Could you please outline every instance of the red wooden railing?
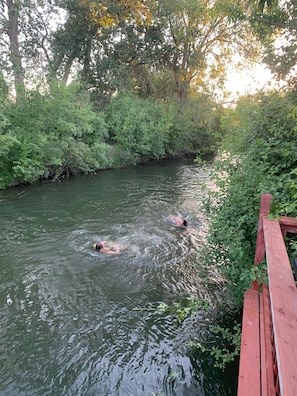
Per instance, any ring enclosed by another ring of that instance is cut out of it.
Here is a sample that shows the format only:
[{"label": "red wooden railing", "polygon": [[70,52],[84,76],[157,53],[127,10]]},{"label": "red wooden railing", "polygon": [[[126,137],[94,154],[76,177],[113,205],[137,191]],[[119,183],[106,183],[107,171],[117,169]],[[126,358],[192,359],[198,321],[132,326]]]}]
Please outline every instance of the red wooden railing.
[{"label": "red wooden railing", "polygon": [[284,238],[287,233],[297,233],[297,219],[282,216],[279,220],[271,220],[267,218],[270,209],[271,195],[263,194],[261,201],[256,248],[254,264],[258,264],[266,257],[268,273],[268,284],[259,285],[254,281],[250,289],[245,292],[242,323],[242,333],[237,396],[297,396],[297,289],[285,244]]}]

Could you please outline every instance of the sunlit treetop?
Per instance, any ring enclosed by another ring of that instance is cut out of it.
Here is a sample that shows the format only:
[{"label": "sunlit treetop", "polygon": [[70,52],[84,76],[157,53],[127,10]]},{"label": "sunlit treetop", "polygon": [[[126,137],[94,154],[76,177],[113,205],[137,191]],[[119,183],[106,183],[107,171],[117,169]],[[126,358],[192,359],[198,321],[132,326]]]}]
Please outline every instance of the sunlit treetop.
[{"label": "sunlit treetop", "polygon": [[120,24],[121,21],[134,21],[137,25],[141,25],[146,24],[150,21],[151,17],[149,8],[147,6],[145,1],[139,0],[121,0],[101,1],[101,2],[89,0],[81,0],[81,6],[88,10],[89,21],[103,28],[109,28],[115,25]]}]

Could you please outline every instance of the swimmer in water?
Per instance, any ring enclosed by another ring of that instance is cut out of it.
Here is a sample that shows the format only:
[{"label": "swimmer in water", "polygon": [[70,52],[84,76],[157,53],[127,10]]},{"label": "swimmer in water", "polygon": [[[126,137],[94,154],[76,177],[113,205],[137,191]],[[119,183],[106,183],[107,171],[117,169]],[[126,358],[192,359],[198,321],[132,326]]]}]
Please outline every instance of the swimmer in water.
[{"label": "swimmer in water", "polygon": [[[97,251],[99,251],[106,254],[113,255],[118,254],[120,253],[120,249],[119,246],[118,246],[106,241],[101,241],[94,244],[93,243],[93,248]],[[109,246],[106,245],[108,244]]]},{"label": "swimmer in water", "polygon": [[169,215],[168,218],[170,221],[171,222],[175,223],[173,224],[179,227],[187,227],[188,225],[187,221],[185,219],[171,215]]}]

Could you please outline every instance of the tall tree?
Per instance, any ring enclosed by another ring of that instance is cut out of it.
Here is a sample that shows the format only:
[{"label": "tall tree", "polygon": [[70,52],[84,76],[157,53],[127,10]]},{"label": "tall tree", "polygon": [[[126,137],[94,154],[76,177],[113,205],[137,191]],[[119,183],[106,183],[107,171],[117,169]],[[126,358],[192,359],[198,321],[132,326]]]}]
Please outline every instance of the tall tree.
[{"label": "tall tree", "polygon": [[296,74],[297,56],[297,0],[290,1],[286,0],[282,1],[278,0],[263,1],[251,1],[249,11],[249,19],[253,28],[264,47],[263,60],[269,67],[272,72],[280,78],[286,80],[294,86],[297,84]]},{"label": "tall tree", "polygon": [[83,60],[87,68],[90,62],[90,43],[97,31],[93,29],[88,17],[88,9],[79,2],[67,1],[63,3],[63,7],[67,12],[67,17],[65,23],[59,27],[53,35],[52,47],[53,53],[53,61],[49,63],[49,76],[55,78],[60,78],[67,82],[73,65],[76,59],[77,61]]},{"label": "tall tree", "polygon": [[44,74],[44,70],[48,68],[52,61],[51,48],[51,35],[58,23],[58,12],[59,8],[52,0],[0,0],[0,30],[2,34],[0,37],[1,59],[1,70],[13,75],[15,92],[17,101],[21,102],[25,94],[25,89],[26,81],[41,72]]},{"label": "tall tree", "polygon": [[[247,34],[246,27],[243,20],[243,11],[239,2],[221,1],[210,2],[206,1],[189,0],[179,1],[164,0],[159,2],[157,12],[161,17],[163,21],[164,31],[164,36],[167,41],[167,48],[166,65],[173,73],[178,89],[180,99],[189,91],[189,87],[191,83],[201,84],[206,76],[211,79],[217,77],[220,73],[224,73],[224,68],[226,64],[231,58],[234,53],[244,50],[243,44],[247,42]],[[252,40],[250,46],[252,49]]]},{"label": "tall tree", "polygon": [[[54,74],[60,70],[65,80],[69,74],[72,66],[77,62],[80,66],[82,78],[92,86],[102,86],[102,89],[106,88],[105,75],[108,70],[115,69],[112,64],[115,59],[111,59],[110,55],[113,51],[122,33],[123,26],[134,26],[140,23],[146,11],[145,2],[138,0],[129,1],[125,0],[109,0],[103,1],[81,0],[77,2],[66,0],[61,3],[67,12],[67,19],[65,25],[58,30],[55,34],[53,43],[54,57],[53,70]],[[103,62],[98,65],[99,60]]]},{"label": "tall tree", "polygon": [[20,50],[19,33],[19,19],[22,5],[21,0],[2,0],[1,3],[2,32],[6,34],[8,38],[9,42],[9,59],[11,63],[13,72],[16,96],[18,103],[21,103],[24,97],[25,92],[24,77],[24,72]]}]

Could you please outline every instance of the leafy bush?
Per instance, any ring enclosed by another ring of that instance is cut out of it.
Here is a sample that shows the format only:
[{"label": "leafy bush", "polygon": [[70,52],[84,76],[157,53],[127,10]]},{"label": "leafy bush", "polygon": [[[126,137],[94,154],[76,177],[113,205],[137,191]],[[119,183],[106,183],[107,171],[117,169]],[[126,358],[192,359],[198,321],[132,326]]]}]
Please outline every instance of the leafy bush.
[{"label": "leafy bush", "polygon": [[157,102],[147,99],[140,99],[135,96],[129,94],[125,94],[112,99],[109,105],[105,110],[106,118],[109,128],[110,142],[116,146],[116,152],[115,165],[134,165],[147,162],[151,160],[158,160],[166,157],[166,149],[169,138],[169,134],[170,120],[165,112],[164,107]]},{"label": "leafy bush", "polygon": [[218,324],[214,325],[211,325],[209,329],[212,335],[212,339],[207,342],[193,339],[187,344],[191,348],[196,349],[205,354],[213,356],[214,360],[214,366],[224,370],[229,363],[234,361],[237,356],[239,356],[240,349],[241,333],[241,329],[239,324],[235,324],[232,328],[228,327],[221,326]]},{"label": "leafy bush", "polygon": [[210,97],[204,94],[197,94],[190,96],[182,102],[175,103],[171,103],[169,109],[172,119],[170,130],[169,152],[174,155],[182,156],[186,154],[192,154],[200,156],[211,153],[216,152],[216,146],[217,136],[219,132],[220,114]]},{"label": "leafy bush", "polygon": [[218,121],[213,104],[207,96],[196,95],[183,102],[176,102],[172,100],[142,98],[128,93],[113,97],[105,109],[98,112],[94,111],[98,103],[91,100],[88,92],[75,82],[68,86],[60,82],[53,82],[48,92],[44,92],[44,88],[36,91],[29,91],[21,106],[8,102],[5,95],[0,102],[2,109],[0,115],[0,134],[3,145],[0,155],[1,176],[0,187],[4,187],[24,183],[33,183],[43,179],[52,179],[94,171],[99,169],[134,165],[171,156],[183,156],[189,154],[203,154],[210,151],[214,144]]},{"label": "leafy bush", "polygon": [[206,96],[195,96],[181,103],[172,101],[168,103],[139,98],[131,94],[123,94],[112,99],[109,105],[105,110],[106,118],[109,127],[110,143],[115,145],[117,165],[134,165],[152,160],[158,160],[170,156],[182,156],[190,154],[197,154],[201,155],[212,150],[215,144],[215,138],[218,128],[218,113],[210,99]]},{"label": "leafy bush", "polygon": [[77,174],[111,166],[111,162],[108,156],[111,150],[110,146],[106,144],[107,130],[103,113],[94,113],[89,96],[79,85],[75,83],[67,87],[62,84],[53,84],[49,93],[42,94],[37,91],[30,91],[21,108],[12,103],[4,105],[0,123],[0,138],[3,144],[0,154],[0,162],[2,179],[0,181],[2,187],[22,183],[33,183],[41,179],[50,178],[56,178],[65,175]]},{"label": "leafy bush", "polygon": [[273,197],[272,211],[277,214],[285,214],[291,216],[297,216],[296,186],[297,164],[297,142],[295,138],[296,130],[297,101],[296,95],[291,93],[285,94],[273,92],[242,98],[235,110],[228,110],[223,120],[223,126],[225,138],[221,146],[221,154],[214,166],[213,178],[217,186],[216,190],[211,192],[205,202],[205,209],[210,219],[211,224],[208,242],[202,258],[212,264],[220,265],[229,282],[231,294],[236,303],[241,305],[244,291],[250,287],[251,281],[255,275],[251,269],[253,265],[258,221],[260,198],[263,193],[271,193]]}]

